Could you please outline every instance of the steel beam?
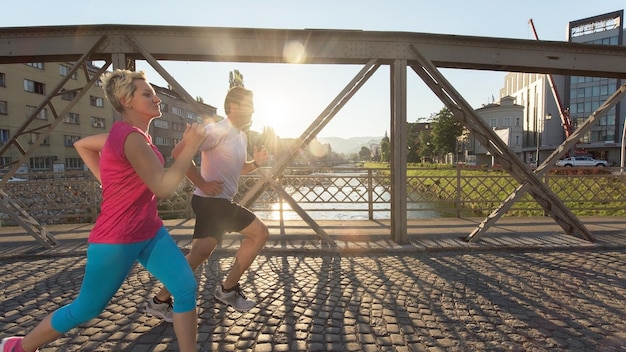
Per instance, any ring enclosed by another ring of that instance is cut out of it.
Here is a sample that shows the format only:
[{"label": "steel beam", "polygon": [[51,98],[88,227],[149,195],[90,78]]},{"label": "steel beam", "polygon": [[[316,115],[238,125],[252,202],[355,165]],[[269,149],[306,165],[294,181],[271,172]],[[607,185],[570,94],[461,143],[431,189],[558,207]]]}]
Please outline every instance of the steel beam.
[{"label": "steel beam", "polygon": [[410,46],[418,47],[423,56],[436,67],[516,72],[530,72],[569,75],[626,78],[626,47],[563,42],[405,32],[346,30],[232,28],[209,27],[107,25],[79,25],[73,26],[12,27],[0,28],[0,64],[15,63],[61,61],[75,61],[86,52],[99,37],[106,35],[111,42],[95,59],[105,60],[114,54],[124,53],[127,60],[142,60],[144,56],[123,38],[127,36],[135,38],[157,60],[223,62],[333,64],[353,64],[362,65],[374,58],[390,64],[395,60],[411,60],[413,56]]},{"label": "steel beam", "polygon": [[407,131],[407,60],[395,60],[391,66],[390,75],[391,97],[391,124],[390,128],[391,134],[390,140],[391,152],[390,158],[391,184],[391,237],[394,242],[401,244],[408,244],[407,225]]}]

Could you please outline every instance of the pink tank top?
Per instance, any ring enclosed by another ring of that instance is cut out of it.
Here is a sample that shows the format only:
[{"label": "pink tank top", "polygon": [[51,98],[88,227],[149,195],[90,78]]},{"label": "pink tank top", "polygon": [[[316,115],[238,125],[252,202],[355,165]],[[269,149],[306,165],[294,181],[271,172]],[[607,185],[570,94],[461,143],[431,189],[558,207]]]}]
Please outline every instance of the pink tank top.
[{"label": "pink tank top", "polygon": [[164,162],[163,156],[152,143],[151,136],[145,133],[138,128],[123,122],[119,121],[114,123],[101,153],[100,166],[102,185],[102,196],[101,211],[91,232],[88,240],[90,243],[119,244],[138,242],[153,238],[158,230],[164,225],[158,214],[156,197],[139,177],[126,157],[124,151],[124,143],[130,133],[140,133],[152,148],[163,165]]}]

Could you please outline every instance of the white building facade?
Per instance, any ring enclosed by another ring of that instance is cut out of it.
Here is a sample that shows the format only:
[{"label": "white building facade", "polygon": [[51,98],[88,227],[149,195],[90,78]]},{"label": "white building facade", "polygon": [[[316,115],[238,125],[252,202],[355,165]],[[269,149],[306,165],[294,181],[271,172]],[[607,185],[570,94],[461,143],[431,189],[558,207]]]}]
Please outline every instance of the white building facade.
[{"label": "white building facade", "polygon": [[[494,131],[509,147],[514,154],[523,161],[523,139],[524,135],[523,126],[523,121],[524,107],[515,103],[516,97],[506,96],[501,98],[499,103],[488,104],[474,111],[494,130]],[[477,140],[471,135],[467,136],[469,140],[468,150],[473,151],[476,165],[495,166],[497,162]]]}]

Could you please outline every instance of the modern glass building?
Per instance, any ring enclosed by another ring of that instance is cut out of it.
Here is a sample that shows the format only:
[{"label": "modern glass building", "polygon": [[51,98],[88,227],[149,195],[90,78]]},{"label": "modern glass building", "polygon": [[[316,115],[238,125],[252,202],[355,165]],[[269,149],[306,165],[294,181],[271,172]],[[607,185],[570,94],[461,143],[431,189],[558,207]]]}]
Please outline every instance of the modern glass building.
[{"label": "modern glass building", "polygon": [[[610,78],[572,76],[565,78],[564,105],[568,107],[574,130],[610,96],[624,83],[622,79]],[[579,147],[583,148],[594,157],[606,160],[618,160],[624,131],[624,121],[626,114],[626,100],[622,100],[595,124],[590,132],[584,135],[580,141]],[[623,26],[624,10],[613,12],[570,22],[568,28],[568,41],[570,42],[606,45],[624,45],[624,31]]]}]

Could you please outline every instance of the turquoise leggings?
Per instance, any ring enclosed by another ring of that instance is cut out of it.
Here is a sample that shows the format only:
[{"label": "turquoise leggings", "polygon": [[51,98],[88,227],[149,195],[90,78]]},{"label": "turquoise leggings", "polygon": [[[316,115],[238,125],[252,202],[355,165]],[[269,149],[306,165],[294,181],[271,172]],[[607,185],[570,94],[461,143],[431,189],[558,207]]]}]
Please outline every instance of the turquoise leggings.
[{"label": "turquoise leggings", "polygon": [[101,313],[120,287],[136,261],[140,262],[145,268],[168,288],[174,298],[174,313],[184,313],[196,308],[196,294],[197,284],[193,273],[184,256],[165,228],[163,226],[153,239],[131,244],[90,244],[87,251],[87,258],[84,277],[78,297],[71,303],[58,309],[52,314],[51,323],[53,328],[60,333],[64,333],[75,327],[96,317]]}]

